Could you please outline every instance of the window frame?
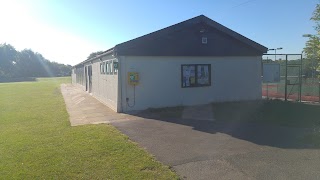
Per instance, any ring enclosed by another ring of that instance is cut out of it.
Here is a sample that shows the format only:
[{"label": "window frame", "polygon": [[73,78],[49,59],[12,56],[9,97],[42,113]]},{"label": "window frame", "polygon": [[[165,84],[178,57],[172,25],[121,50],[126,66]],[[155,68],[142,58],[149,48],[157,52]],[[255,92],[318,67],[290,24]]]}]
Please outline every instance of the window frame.
[{"label": "window frame", "polygon": [[208,38],[206,37],[202,37],[202,44],[208,44]]},{"label": "window frame", "polygon": [[105,61],[105,67],[104,65],[105,69],[105,74],[108,75],[109,73],[109,65],[108,61]]},{"label": "window frame", "polygon": [[[113,64],[113,69],[114,75],[117,75],[118,71],[118,65],[119,67],[118,60],[113,60],[112,66]],[[117,64],[117,68],[114,68],[114,64],[116,64],[114,62],[118,63]]]},{"label": "window frame", "polygon": [[101,61],[100,63],[100,74],[104,74],[101,72],[103,72],[102,68],[103,66],[101,65],[103,65]]},{"label": "window frame", "polygon": [[[182,64],[181,67],[181,88],[187,88],[200,87],[204,87],[211,86],[211,70],[212,72],[211,64]],[[194,67],[194,76],[195,80],[194,85],[191,85],[191,82],[189,86],[183,85],[186,83],[184,79],[185,75],[184,74],[184,68],[185,66]],[[200,80],[198,74],[198,67],[202,67],[200,66],[207,66],[208,68],[208,83],[204,84],[200,84],[199,81]]]},{"label": "window frame", "polygon": [[105,67],[105,62],[101,62],[100,65],[100,74],[105,74],[105,70],[104,65]]},{"label": "window frame", "polygon": [[110,73],[109,71],[110,75],[111,75],[115,74],[113,72],[113,60],[110,60],[109,63]]}]

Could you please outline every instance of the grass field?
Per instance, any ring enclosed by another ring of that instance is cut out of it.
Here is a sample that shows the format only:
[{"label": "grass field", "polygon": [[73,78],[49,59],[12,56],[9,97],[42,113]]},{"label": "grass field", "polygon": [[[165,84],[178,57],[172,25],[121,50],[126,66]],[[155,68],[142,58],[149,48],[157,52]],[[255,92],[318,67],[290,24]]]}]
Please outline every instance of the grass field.
[{"label": "grass field", "polygon": [[128,138],[113,127],[109,125],[91,125],[75,127],[70,127],[67,113],[62,95],[59,87],[61,83],[70,82],[70,78],[50,78],[46,79],[39,79],[35,82],[7,83],[0,84],[0,179],[176,179],[179,177],[167,167],[156,161],[152,156],[132,142]]}]

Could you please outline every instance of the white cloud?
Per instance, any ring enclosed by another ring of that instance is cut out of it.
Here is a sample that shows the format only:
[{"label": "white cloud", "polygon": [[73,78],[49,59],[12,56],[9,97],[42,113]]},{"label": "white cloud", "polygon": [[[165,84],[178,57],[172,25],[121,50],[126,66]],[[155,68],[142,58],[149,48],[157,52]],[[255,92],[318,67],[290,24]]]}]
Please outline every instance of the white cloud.
[{"label": "white cloud", "polygon": [[0,20],[1,24],[0,33],[0,43],[8,43],[14,46],[18,50],[29,48],[42,54],[43,56],[51,61],[55,61],[61,63],[74,65],[84,60],[92,52],[106,49],[102,45],[98,45],[90,41],[76,35],[70,32],[68,32],[38,21],[36,17],[33,17],[27,5],[20,2],[8,1],[4,2],[0,0]]}]

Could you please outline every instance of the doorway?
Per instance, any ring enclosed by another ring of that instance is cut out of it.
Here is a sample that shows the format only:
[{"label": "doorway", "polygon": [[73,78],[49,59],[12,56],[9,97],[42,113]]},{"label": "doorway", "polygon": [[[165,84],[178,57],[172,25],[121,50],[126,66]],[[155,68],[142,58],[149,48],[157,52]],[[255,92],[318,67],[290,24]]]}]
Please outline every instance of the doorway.
[{"label": "doorway", "polygon": [[86,85],[86,92],[87,90],[90,94],[92,91],[92,65],[88,65],[90,66],[86,66],[85,69]]}]

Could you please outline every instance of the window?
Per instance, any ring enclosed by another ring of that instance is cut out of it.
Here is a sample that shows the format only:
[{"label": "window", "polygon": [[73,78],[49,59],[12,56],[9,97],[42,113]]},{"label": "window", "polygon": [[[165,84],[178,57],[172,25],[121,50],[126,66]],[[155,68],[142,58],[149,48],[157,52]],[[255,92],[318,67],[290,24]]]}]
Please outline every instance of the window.
[{"label": "window", "polygon": [[117,74],[118,70],[118,61],[116,60],[113,61],[114,74]]},{"label": "window", "polygon": [[100,69],[101,73],[103,70],[103,74],[110,74],[110,75],[114,74],[116,75],[118,71],[118,61],[116,60],[109,60],[111,61],[106,61],[102,63],[104,64],[100,63]]},{"label": "window", "polygon": [[102,63],[100,63],[100,72],[101,74],[105,74],[105,67],[104,69],[105,63],[104,62]]},{"label": "window", "polygon": [[113,74],[113,61],[109,61],[110,65],[109,63],[110,73],[111,74]]},{"label": "window", "polygon": [[182,88],[194,87],[211,86],[211,65],[209,64],[188,64],[184,65],[181,65],[181,84]]},{"label": "window", "polygon": [[103,72],[105,75],[107,71],[106,70],[106,62],[103,62],[103,68],[102,66],[103,70]]},{"label": "window", "polygon": [[106,62],[105,63],[106,74],[109,74],[110,70],[109,72],[109,62],[108,61]]},{"label": "window", "polygon": [[207,44],[207,37],[202,37],[202,44]]}]

